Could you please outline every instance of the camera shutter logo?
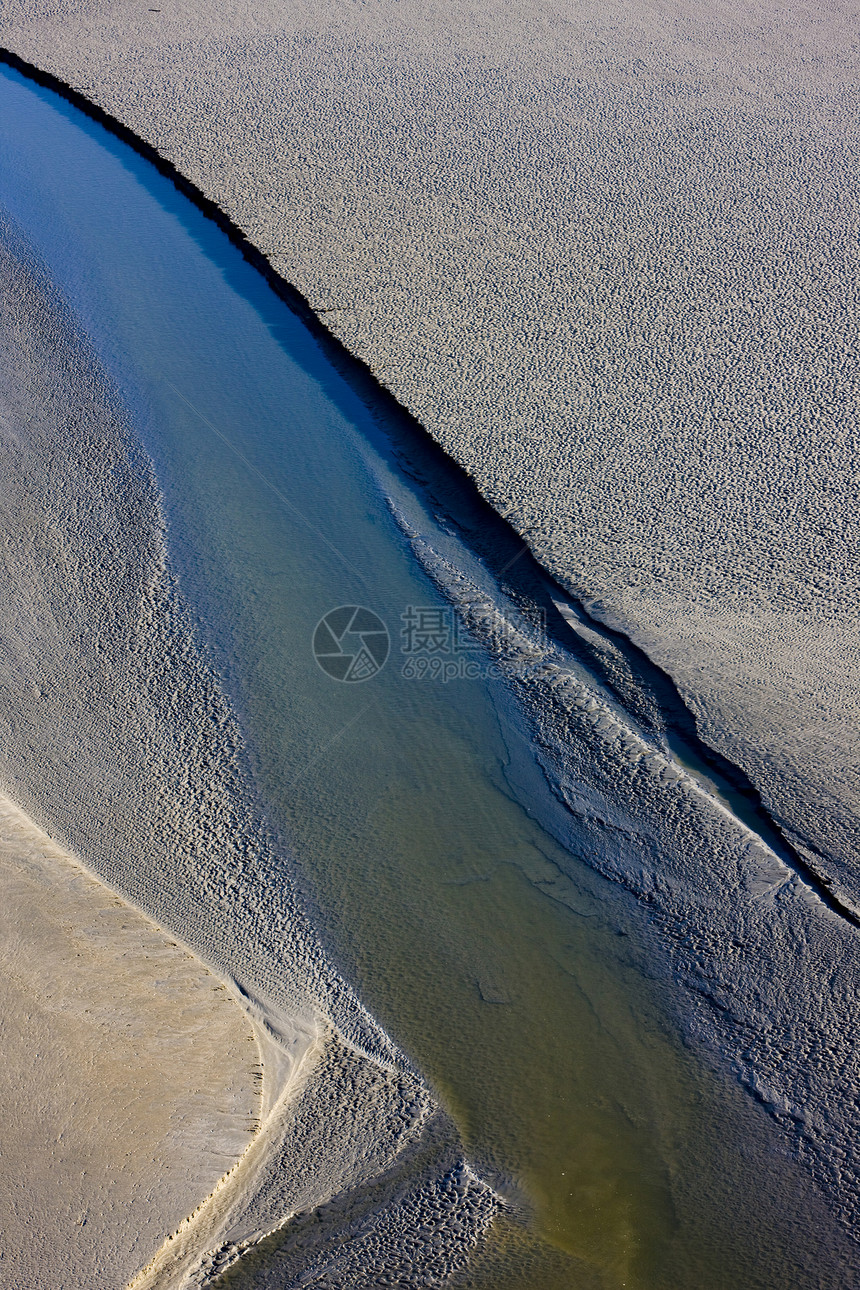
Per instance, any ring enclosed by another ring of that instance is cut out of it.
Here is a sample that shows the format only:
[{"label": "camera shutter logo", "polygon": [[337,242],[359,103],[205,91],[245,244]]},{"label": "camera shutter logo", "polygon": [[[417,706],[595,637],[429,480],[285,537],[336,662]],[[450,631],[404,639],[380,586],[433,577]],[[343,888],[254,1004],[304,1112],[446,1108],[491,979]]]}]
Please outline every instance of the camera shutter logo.
[{"label": "camera shutter logo", "polygon": [[339,682],[354,683],[369,680],[381,670],[387,660],[390,649],[390,639],[386,625],[374,612],[364,607],[352,605],[339,607],[328,612],[318,623],[314,631],[312,645],[314,656],[319,666],[328,675]]}]

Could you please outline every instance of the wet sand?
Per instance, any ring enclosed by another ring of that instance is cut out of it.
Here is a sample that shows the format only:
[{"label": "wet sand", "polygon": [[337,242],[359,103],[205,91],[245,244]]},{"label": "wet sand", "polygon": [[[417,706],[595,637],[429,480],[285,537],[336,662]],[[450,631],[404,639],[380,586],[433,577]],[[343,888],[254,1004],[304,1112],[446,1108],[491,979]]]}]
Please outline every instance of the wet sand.
[{"label": "wet sand", "polygon": [[[856,199],[845,72],[857,19],[845,8],[787,15],[775,8],[580,14],[575,24],[548,6],[482,15],[438,9],[424,15],[379,4],[337,14],[309,4],[285,18],[270,3],[219,10],[205,2],[175,12],[114,4],[96,14],[81,4],[8,6],[2,41],[82,90],[153,143],[229,213],[331,326],[466,467],[556,576],[601,616],[626,628],[675,677],[706,738],[747,771],[787,835],[852,898],[857,898],[856,625],[854,431],[844,414],[856,392],[844,355],[854,347],[852,246],[847,239]],[[824,1183],[841,1204],[856,1194],[856,1145],[843,1092],[818,1078],[816,1045],[799,1053],[802,1073],[852,1137],[851,1166]],[[780,1110],[783,1097],[756,1074],[755,1097]],[[707,958],[735,954],[737,942],[716,935]],[[809,1108],[791,1097],[784,1114],[799,1124]],[[855,1069],[849,1039],[832,1070]],[[772,999],[755,1031],[768,1041]],[[798,972],[797,994],[807,997],[813,974]],[[769,1057],[781,1075],[787,1067],[778,1042]],[[835,1132],[814,1124],[825,1144]]]},{"label": "wet sand", "polygon": [[252,1027],[223,983],[161,930],[92,877],[5,798],[0,798],[0,1019],[3,1059],[0,1065],[0,1103],[3,1107],[0,1284],[22,1290],[46,1287],[123,1286],[235,1163],[252,1139],[260,1107],[260,1054]]},{"label": "wet sand", "polygon": [[[462,1265],[498,1206],[490,1188],[467,1169],[454,1128],[419,1077],[323,953],[291,879],[289,861],[266,824],[246,775],[242,737],[217,676],[197,644],[193,623],[170,570],[160,499],[151,464],[130,431],[128,411],[69,308],[20,233],[0,223],[0,365],[3,369],[0,432],[5,454],[0,496],[4,538],[0,566],[5,588],[0,657],[0,781],[15,800],[122,897],[151,917],[230,984],[259,1035],[264,1066],[262,1131],[222,1188],[199,1179],[121,1274],[156,1259],[139,1284],[171,1285],[219,1267],[296,1215],[327,1210],[321,1238],[290,1252],[297,1276],[322,1263],[348,1284],[363,1285],[375,1259],[379,1274],[394,1275],[416,1259],[413,1238],[417,1227],[424,1273],[443,1277]],[[48,221],[70,217],[67,203],[48,199],[38,208]],[[88,1258],[101,1260],[99,1230],[87,1231]],[[59,171],[71,158],[62,148],[54,155]],[[52,1280],[40,1265],[38,1285]],[[163,1240],[179,1224],[178,1241]]]}]

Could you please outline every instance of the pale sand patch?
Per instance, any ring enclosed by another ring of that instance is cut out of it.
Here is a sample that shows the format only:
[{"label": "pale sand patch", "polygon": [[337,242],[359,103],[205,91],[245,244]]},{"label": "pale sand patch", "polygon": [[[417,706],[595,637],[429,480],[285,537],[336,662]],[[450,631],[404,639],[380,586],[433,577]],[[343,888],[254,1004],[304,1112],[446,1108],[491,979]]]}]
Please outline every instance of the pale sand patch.
[{"label": "pale sand patch", "polygon": [[0,1105],[2,1112],[0,1135],[0,1285],[17,1289],[124,1285],[242,1154],[252,1137],[259,1110],[259,1051],[251,1025],[225,988],[202,964],[91,876],[6,799],[0,797]]}]

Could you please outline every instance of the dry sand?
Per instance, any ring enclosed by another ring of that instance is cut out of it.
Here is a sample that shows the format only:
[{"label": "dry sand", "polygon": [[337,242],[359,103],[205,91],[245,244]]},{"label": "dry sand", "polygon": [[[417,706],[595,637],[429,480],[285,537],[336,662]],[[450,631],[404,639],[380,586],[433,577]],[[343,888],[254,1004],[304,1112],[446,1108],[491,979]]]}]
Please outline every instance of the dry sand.
[{"label": "dry sand", "polygon": [[3,1108],[0,1204],[0,1284],[15,1290],[89,1286],[120,1287],[151,1257],[162,1241],[234,1165],[251,1140],[260,1110],[259,1051],[251,1024],[221,982],[151,922],[100,884],[5,798],[0,798],[0,1104]]},{"label": "dry sand", "polygon": [[748,771],[786,831],[855,897],[859,895],[856,735],[858,708],[856,409],[858,165],[857,8],[848,4],[619,3],[415,4],[400,0],[216,3],[206,0],[154,9],[128,0],[6,0],[0,43],[71,83],[146,138],[212,197],[470,473],[563,584],[631,634],[674,675],[709,741]]}]

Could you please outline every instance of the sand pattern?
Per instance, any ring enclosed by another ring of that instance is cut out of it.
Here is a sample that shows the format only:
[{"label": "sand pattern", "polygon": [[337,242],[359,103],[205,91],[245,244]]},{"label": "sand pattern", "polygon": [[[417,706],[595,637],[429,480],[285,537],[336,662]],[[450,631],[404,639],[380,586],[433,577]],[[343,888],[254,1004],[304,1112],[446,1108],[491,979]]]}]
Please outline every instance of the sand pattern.
[{"label": "sand pattern", "polygon": [[[857,630],[856,342],[857,196],[856,10],[838,2],[824,9],[692,4],[679,8],[512,6],[297,5],[285,12],[271,3],[166,7],[11,0],[4,6],[0,42],[72,84],[156,146],[225,210],[278,269],[465,467],[558,579],[598,615],[630,632],[676,679],[706,738],[748,773],[793,844],[856,905],[858,899]],[[737,942],[713,931],[713,908],[752,911],[748,941],[773,960],[783,1021],[807,1010],[800,1053],[785,1061],[771,989],[739,1000],[711,982],[704,1006],[754,1034],[741,1077],[811,1153],[813,1173],[853,1220],[858,1196],[856,1142],[845,1093],[857,1081],[850,1029],[855,933],[818,915],[798,886],[765,866],[749,891],[704,888],[698,929],[678,953],[749,975]],[[21,616],[13,683],[20,686],[17,784],[36,795],[26,762],[44,738],[28,659],[31,637]],[[663,876],[656,855],[638,887],[673,927],[691,921],[690,903]],[[193,878],[227,817],[217,797],[211,792],[182,860]],[[372,1029],[326,974],[314,982],[353,1039],[372,1048]],[[160,836],[166,852],[190,820],[187,801],[169,794]],[[194,683],[224,748],[233,736],[219,703],[199,675]],[[203,868],[229,909],[240,870]],[[128,743],[112,804],[121,813],[136,772]],[[571,770],[573,733],[552,747],[547,756]],[[135,716],[157,744],[158,705]],[[158,595],[136,599],[151,620],[164,609]],[[65,749],[58,739],[50,751],[60,782]],[[177,902],[178,917],[190,926],[200,910]],[[36,608],[49,635],[56,604]],[[66,827],[79,827],[81,803],[69,804]],[[747,859],[728,873],[743,890]],[[304,1197],[338,1187],[334,1175]],[[671,790],[685,809],[683,776]]]}]

